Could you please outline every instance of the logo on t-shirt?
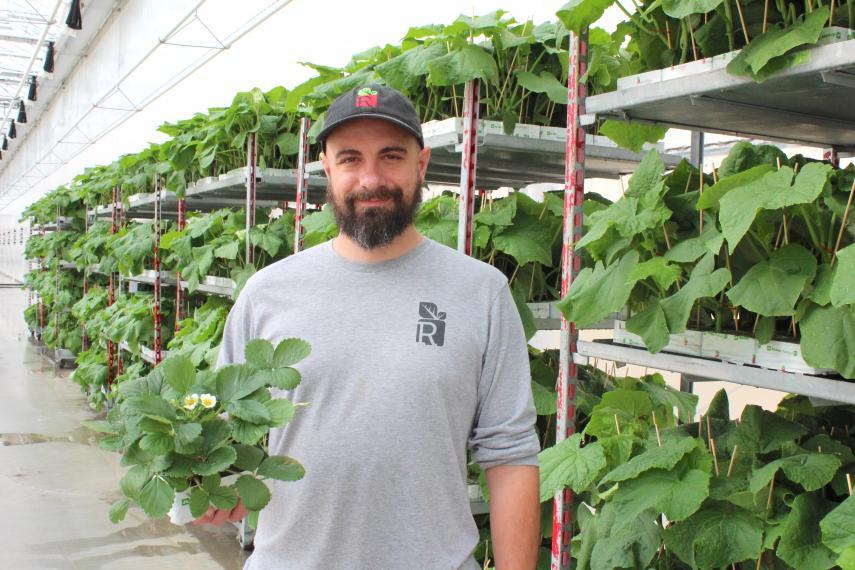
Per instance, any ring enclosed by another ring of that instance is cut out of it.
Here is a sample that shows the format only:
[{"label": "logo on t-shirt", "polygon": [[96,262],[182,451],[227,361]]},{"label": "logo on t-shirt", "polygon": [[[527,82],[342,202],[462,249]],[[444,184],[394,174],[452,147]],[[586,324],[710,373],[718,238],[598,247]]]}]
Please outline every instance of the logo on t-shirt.
[{"label": "logo on t-shirt", "polygon": [[419,302],[419,312],[420,318],[417,324],[417,342],[421,342],[427,345],[439,346],[443,346],[445,333],[445,324],[446,313],[438,311],[437,305],[430,302]]}]

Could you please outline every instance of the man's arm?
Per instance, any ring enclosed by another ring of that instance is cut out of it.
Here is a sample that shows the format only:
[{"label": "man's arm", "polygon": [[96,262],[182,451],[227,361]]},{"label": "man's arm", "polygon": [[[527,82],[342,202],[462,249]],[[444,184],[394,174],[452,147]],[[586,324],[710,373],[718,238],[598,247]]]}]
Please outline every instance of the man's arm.
[{"label": "man's arm", "polygon": [[496,570],[533,570],[536,566],[539,548],[540,526],[539,477],[539,467],[526,465],[499,465],[485,470],[490,494],[490,520]]}]

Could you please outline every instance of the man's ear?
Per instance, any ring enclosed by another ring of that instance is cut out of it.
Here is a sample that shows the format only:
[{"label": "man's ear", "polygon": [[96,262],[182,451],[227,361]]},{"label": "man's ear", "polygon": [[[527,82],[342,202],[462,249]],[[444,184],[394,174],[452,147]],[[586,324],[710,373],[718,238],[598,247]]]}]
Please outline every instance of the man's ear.
[{"label": "man's ear", "polygon": [[417,158],[418,169],[419,173],[420,179],[425,180],[426,178],[426,171],[429,163],[431,150],[429,146],[419,150]]},{"label": "man's ear", "polygon": [[326,154],[323,150],[320,155],[321,162],[326,175],[327,179],[330,179],[330,168],[328,159]]}]

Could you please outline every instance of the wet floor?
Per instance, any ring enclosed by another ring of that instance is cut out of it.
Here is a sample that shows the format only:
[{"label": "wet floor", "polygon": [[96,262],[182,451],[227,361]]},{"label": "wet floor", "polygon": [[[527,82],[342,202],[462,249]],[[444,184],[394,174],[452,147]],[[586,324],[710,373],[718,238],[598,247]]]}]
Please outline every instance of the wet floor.
[{"label": "wet floor", "polygon": [[216,569],[238,570],[246,558],[237,541],[237,530],[232,526],[202,528],[172,525],[166,520],[149,521],[140,510],[131,509],[122,523],[114,524],[108,520],[108,508],[120,495],[118,483],[125,470],[119,464],[119,455],[99,449],[96,435],[81,425],[81,421],[100,418],[88,405],[77,385],[68,379],[69,371],[57,369],[40,355],[27,340],[23,314],[28,294],[17,289],[1,288],[0,293],[0,506],[0,569],[127,570],[162,568],[187,570]]}]

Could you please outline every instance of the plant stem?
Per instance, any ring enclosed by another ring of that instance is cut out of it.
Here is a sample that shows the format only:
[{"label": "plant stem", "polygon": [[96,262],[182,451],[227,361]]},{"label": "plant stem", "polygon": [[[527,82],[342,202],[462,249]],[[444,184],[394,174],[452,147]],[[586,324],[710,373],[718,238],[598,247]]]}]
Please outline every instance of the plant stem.
[{"label": "plant stem", "polygon": [[744,36],[746,44],[747,45],[750,41],[747,30],[747,27],[744,20],[742,8],[739,0],[735,0],[736,5]]},{"label": "plant stem", "polygon": [[851,189],[842,221],[841,226],[832,255],[831,266],[833,266],[835,262],[837,253],[839,249],[846,226],[848,220],[848,216],[850,211],[855,193],[855,181],[854,181]]},{"label": "plant stem", "polygon": [[652,419],[654,424],[656,436],[657,437],[658,447],[662,447],[662,443],[660,431],[657,420],[656,419],[655,411],[652,411]]},{"label": "plant stem", "polygon": [[727,37],[728,39],[729,51],[733,51],[736,49],[735,44],[735,38],[733,30],[733,19],[732,8],[730,4],[730,0],[724,0],[723,4],[724,8],[726,24],[727,24],[726,29]]},{"label": "plant stem", "polygon": [[710,438],[710,448],[713,458],[716,476],[720,476],[720,471],[718,462],[717,455],[716,447],[714,438]]},{"label": "plant stem", "polygon": [[763,18],[762,33],[764,34],[766,33],[767,25],[768,14],[769,0],[765,0],[764,5],[764,13]]},{"label": "plant stem", "polygon": [[727,477],[730,477],[732,473],[736,458],[738,450],[738,445],[737,443],[734,447],[729,466],[727,473]]},{"label": "plant stem", "polygon": [[691,44],[694,60],[698,60],[698,55],[696,43],[694,38],[693,29],[690,19],[691,16],[685,18],[687,28],[688,26]]}]

